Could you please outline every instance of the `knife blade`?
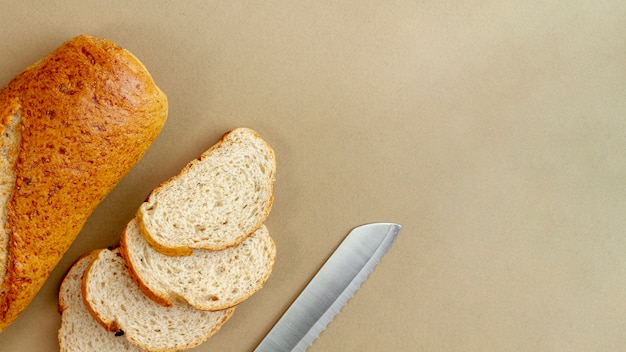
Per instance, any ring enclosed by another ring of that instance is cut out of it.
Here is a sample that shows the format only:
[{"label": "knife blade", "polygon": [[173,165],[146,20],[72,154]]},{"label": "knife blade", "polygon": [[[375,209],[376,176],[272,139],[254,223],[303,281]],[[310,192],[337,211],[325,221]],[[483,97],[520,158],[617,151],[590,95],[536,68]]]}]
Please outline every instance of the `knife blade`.
[{"label": "knife blade", "polygon": [[257,347],[253,352],[305,351],[333,319],[371,273],[384,254],[388,251],[401,229],[401,225],[393,223],[371,223],[354,228],[335,251]]}]

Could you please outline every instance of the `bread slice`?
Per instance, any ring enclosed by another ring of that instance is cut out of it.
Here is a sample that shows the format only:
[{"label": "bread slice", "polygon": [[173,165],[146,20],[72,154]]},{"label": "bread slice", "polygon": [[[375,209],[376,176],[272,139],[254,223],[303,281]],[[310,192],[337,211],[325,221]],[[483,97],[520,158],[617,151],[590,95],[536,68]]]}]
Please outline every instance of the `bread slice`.
[{"label": "bread slice", "polygon": [[260,227],[269,214],[273,200],[273,187],[275,179],[276,162],[273,150],[255,131],[247,128],[237,128],[225,134],[222,139],[199,157],[190,163],[177,175],[155,189],[138,209],[137,216],[142,233],[148,243],[161,253],[168,255],[191,255],[193,249],[221,250],[238,244]]},{"label": "bread slice", "polygon": [[202,343],[219,330],[222,325],[232,316],[235,308],[214,312],[197,310],[185,303],[178,303],[168,307],[164,307],[147,298],[133,282],[118,249],[111,250],[103,249],[96,253],[94,260],[88,268],[83,278],[82,287],[85,304],[97,321],[111,331],[122,332],[130,342],[144,349],[151,351],[175,351],[190,348]]},{"label": "bread slice", "polygon": [[122,335],[107,331],[92,317],[83,302],[81,286],[83,274],[97,254],[96,252],[90,252],[77,260],[68,271],[60,286],[59,295],[59,312],[61,316],[61,326],[58,332],[58,339],[61,352],[79,352],[96,351],[119,352],[139,352],[144,350],[132,344]]},{"label": "bread slice", "polygon": [[234,306],[243,301],[259,290],[270,276],[276,256],[276,248],[265,225],[262,226],[238,245],[224,250],[216,251],[197,249],[189,256],[167,256],[155,251],[141,236],[136,220],[132,220],[127,226],[121,237],[120,249],[135,280],[152,299],[162,304],[171,305],[178,300],[183,300],[198,309],[207,310],[219,310]]}]

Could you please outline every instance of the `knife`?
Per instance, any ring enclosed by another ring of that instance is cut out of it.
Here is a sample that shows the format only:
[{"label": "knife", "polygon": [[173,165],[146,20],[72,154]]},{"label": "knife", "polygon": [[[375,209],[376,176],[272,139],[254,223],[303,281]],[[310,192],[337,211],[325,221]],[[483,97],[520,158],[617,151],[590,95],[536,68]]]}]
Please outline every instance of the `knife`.
[{"label": "knife", "polygon": [[389,249],[401,229],[401,225],[392,223],[373,223],[357,227],[352,230],[305,288],[253,352],[261,352],[305,351],[333,319],[366,279],[383,256]]}]

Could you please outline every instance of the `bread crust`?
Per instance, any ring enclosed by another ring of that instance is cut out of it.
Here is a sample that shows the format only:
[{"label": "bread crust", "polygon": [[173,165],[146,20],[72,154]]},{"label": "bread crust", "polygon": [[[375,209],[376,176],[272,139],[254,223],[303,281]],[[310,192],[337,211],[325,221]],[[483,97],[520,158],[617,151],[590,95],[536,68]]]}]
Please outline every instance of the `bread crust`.
[{"label": "bread crust", "polygon": [[106,249],[100,249],[98,250],[94,250],[91,255],[92,259],[88,266],[86,268],[82,278],[81,285],[81,295],[85,306],[94,319],[109,332],[118,332],[120,328],[119,324],[115,321],[107,321],[102,318],[99,313],[95,311],[89,303],[87,298],[88,296],[87,285],[86,283],[89,277],[91,270],[90,270],[94,263],[99,257],[101,252]]},{"label": "bread crust", "polygon": [[66,42],[51,54],[28,67],[0,90],[0,111],[20,110],[22,119],[20,148],[15,168],[15,186],[6,207],[7,223],[3,224],[10,234],[8,246],[8,258],[6,275],[3,284],[4,293],[0,298],[0,331],[7,327],[33,299],[53,269],[79,233],[88,217],[99,203],[141,158],[162,129],[167,116],[167,98],[154,82],[142,63],[130,53],[107,40],[81,35]]},{"label": "bread crust", "polygon": [[119,252],[122,256],[126,264],[131,278],[136,285],[137,285],[144,295],[149,298],[156,303],[166,307],[171,307],[174,302],[167,297],[164,297],[153,292],[149,287],[144,284],[139,275],[131,264],[132,262],[124,239],[126,236],[126,232],[128,227],[125,227],[121,235],[119,250]]},{"label": "bread crust", "polygon": [[[85,253],[77,258],[66,272],[63,277],[59,290],[61,292],[68,276],[75,265],[79,262],[86,258],[90,258],[90,263],[98,252],[99,251],[95,250],[90,252]],[[68,304],[64,301],[64,297],[60,293],[58,300],[58,313],[61,314],[67,309]]]}]

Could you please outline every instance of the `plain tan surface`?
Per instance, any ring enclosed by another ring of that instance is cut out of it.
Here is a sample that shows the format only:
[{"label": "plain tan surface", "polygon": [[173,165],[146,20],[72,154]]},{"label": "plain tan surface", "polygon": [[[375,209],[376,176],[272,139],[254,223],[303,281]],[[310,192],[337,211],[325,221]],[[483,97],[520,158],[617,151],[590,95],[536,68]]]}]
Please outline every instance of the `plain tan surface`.
[{"label": "plain tan surface", "polygon": [[626,3],[622,1],[481,1],[369,1],[252,2],[185,1],[99,1],[22,1],[3,4],[0,13],[0,82],[4,84],[25,67],[77,34],[86,33],[114,40],[141,58],[170,100],[170,114],[165,129],[142,161],[102,203],[33,303],[13,325],[0,335],[0,351],[57,351],[56,332],[61,321],[55,309],[60,278],[74,259],[88,250],[116,244],[122,229],[151,188],[173,175],[231,128],[245,126],[257,130],[276,150],[279,165],[274,207],[267,224],[277,244],[278,260],[266,287],[240,306],[232,319],[209,341],[194,351],[251,351],[352,227],[372,221],[395,221],[405,226],[395,245],[354,298],[309,350],[319,351],[619,351],[626,345],[626,28]]}]

